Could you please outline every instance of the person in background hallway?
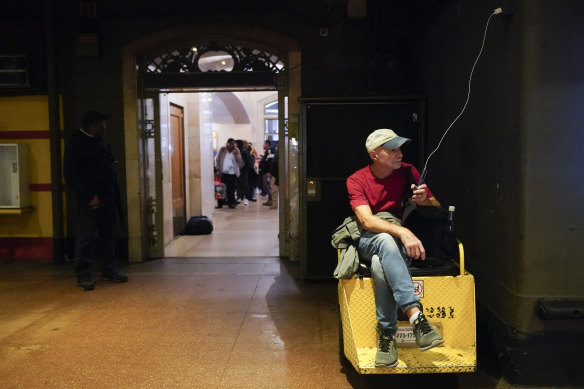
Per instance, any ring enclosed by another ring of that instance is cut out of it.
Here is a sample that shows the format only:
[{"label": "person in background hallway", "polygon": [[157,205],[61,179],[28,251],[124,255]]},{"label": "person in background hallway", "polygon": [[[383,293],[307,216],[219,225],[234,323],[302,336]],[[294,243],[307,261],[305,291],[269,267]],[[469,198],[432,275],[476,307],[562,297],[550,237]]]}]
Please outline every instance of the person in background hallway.
[{"label": "person in background hallway", "polygon": [[252,152],[251,143],[244,140],[243,142],[243,146],[247,151],[249,155],[248,163],[246,165],[247,169],[247,178],[248,176],[247,184],[248,188],[247,189],[247,198],[251,201],[257,201],[255,198],[255,192],[256,184],[255,186],[257,172],[255,171],[256,167],[256,157]]},{"label": "person in background hallway", "polygon": [[279,200],[279,182],[278,177],[279,173],[278,158],[279,150],[277,142],[274,151],[274,156],[270,165],[270,173],[272,177],[270,182],[271,186],[272,194],[272,202],[271,209],[277,209]]},{"label": "person in background hallway", "polygon": [[[440,334],[433,329],[423,314],[419,297],[415,295],[413,282],[408,268],[412,258],[425,259],[425,250],[420,240],[408,229],[402,226],[399,219],[403,214],[402,201],[408,189],[408,179],[405,172],[410,166],[416,182],[420,180],[420,174],[412,165],[402,162],[403,156],[400,147],[411,140],[400,137],[391,129],[377,129],[369,135],[365,145],[372,163],[352,174],[347,180],[347,187],[351,207],[363,229],[358,245],[359,258],[370,262],[374,288],[377,322],[377,328],[379,333],[378,348],[375,361],[375,366],[394,367],[398,362],[395,335],[397,331],[397,314],[399,308],[407,315],[412,326],[418,347],[423,351],[436,346],[444,342]],[[441,206],[425,184],[418,186],[412,184],[412,201],[418,206]]]},{"label": "person in background hallway", "polygon": [[274,154],[271,144],[270,140],[265,140],[263,148],[264,148],[264,154],[261,159],[259,168],[262,179],[262,183],[263,193],[268,196],[268,200],[262,205],[268,206],[272,206],[272,191],[270,183],[271,179],[271,165]]},{"label": "person in background hallway", "polygon": [[237,203],[236,201],[235,194],[237,182],[237,178],[240,174],[240,168],[243,167],[244,163],[238,148],[235,146],[235,142],[233,138],[229,138],[225,146],[222,146],[217,153],[215,164],[217,169],[216,174],[220,177],[222,182],[226,185],[227,199],[227,203],[230,209],[236,208]]},{"label": "person in background hallway", "polygon": [[240,168],[240,174],[237,181],[237,197],[238,201],[242,201],[244,205],[248,205],[250,197],[249,188],[249,172],[253,167],[253,162],[247,148],[247,141],[239,139],[235,141],[238,148],[240,152],[242,160],[244,161],[244,165]]},{"label": "person in background hallway", "polygon": [[[126,282],[129,278],[117,270],[114,243],[114,233],[116,209],[116,177],[115,172],[116,162],[102,139],[105,134],[108,116],[97,111],[89,110],[82,115],[82,128],[74,133],[66,146],[64,156],[64,176],[65,180],[76,196],[77,209],[75,231],[75,250],[76,264],[75,271],[78,286],[86,291],[95,289],[92,274],[95,256],[102,261],[101,279],[116,282]],[[93,238],[97,230],[96,252],[92,249]]]},{"label": "person in background hallway", "polygon": [[250,154],[250,158],[253,162],[251,169],[248,173],[249,179],[249,200],[253,202],[257,202],[256,198],[257,179],[258,175],[257,170],[257,152],[252,146],[252,142],[248,142],[248,146],[247,149]]},{"label": "person in background hallway", "polygon": [[248,142],[249,148],[250,153],[253,154],[255,160],[257,160],[258,156],[258,154],[257,150],[253,147],[253,143],[252,142]]}]

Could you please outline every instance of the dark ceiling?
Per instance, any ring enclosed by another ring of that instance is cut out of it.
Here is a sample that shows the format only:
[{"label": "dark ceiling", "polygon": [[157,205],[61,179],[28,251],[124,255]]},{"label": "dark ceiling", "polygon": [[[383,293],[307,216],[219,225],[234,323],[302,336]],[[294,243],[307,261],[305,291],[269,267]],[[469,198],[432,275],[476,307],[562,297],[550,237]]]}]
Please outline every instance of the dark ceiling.
[{"label": "dark ceiling", "polygon": [[[0,23],[0,38],[2,34],[2,24],[13,24],[21,20],[31,23],[31,19],[44,20],[46,7],[52,5],[58,20],[79,18],[79,7],[96,4],[100,19],[141,18],[168,18],[177,17],[198,19],[203,17],[212,20],[244,20],[259,24],[267,20],[287,20],[289,29],[298,26],[305,29],[333,28],[341,28],[346,25],[362,24],[367,30],[369,38],[369,46],[373,53],[386,53],[407,48],[428,28],[429,22],[436,19],[442,9],[455,5],[459,0],[366,0],[367,18],[347,18],[347,0],[168,0],[164,1],[158,0],[25,0],[14,1],[3,1],[0,19],[10,23]],[[291,32],[283,29],[286,34]]]}]

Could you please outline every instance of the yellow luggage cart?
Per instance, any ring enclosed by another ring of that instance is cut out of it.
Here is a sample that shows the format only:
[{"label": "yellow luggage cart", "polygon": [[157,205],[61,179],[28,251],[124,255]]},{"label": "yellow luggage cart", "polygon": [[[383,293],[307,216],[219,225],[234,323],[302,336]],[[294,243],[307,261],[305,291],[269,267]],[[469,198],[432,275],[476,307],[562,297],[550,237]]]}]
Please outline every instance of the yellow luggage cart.
[{"label": "yellow luggage cart", "polygon": [[374,362],[377,349],[378,337],[376,326],[375,304],[372,278],[362,278],[340,279],[338,285],[338,294],[340,310],[339,340],[341,359],[346,358],[360,374],[407,374],[430,373],[459,373],[476,371],[476,319],[474,277],[464,269],[464,253],[462,243],[458,242],[460,275],[452,276],[433,276],[413,277],[415,291],[423,305],[424,314],[432,326],[440,332],[445,341],[442,345],[426,351],[419,350],[409,321],[398,321],[398,331],[395,337],[398,344],[398,365],[394,367],[376,367]]}]

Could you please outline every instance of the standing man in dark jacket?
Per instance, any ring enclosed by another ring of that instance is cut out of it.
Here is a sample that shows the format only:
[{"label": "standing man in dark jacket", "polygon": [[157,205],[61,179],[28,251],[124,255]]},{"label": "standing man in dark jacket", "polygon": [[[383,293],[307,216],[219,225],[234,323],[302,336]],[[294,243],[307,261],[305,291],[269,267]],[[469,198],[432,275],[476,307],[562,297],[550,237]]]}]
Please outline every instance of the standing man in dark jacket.
[{"label": "standing man in dark jacket", "polygon": [[109,116],[96,111],[91,110],[85,112],[82,117],[82,128],[73,134],[65,149],[64,162],[64,176],[67,183],[75,194],[77,202],[76,237],[75,246],[76,266],[75,271],[79,287],[84,290],[93,290],[92,269],[94,262],[94,254],[92,248],[93,235],[96,230],[98,235],[96,246],[97,259],[103,261],[102,274],[102,280],[117,282],[126,282],[128,277],[120,273],[116,268],[114,248],[114,235],[116,200],[116,191],[115,161],[108,148],[102,140],[106,130],[107,120]]}]

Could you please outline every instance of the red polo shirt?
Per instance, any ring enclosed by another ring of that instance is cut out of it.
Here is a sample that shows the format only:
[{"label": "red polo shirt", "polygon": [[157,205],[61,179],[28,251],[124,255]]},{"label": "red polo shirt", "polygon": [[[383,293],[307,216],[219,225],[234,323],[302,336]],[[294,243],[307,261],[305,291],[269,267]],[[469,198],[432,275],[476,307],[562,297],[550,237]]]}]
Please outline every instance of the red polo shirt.
[{"label": "red polo shirt", "polygon": [[[419,182],[420,174],[416,168],[410,164],[402,162],[400,168],[392,172],[389,176],[382,179],[375,177],[372,173],[369,166],[361,169],[352,174],[347,180],[347,186],[350,204],[352,209],[360,205],[369,205],[374,214],[381,211],[387,211],[392,213],[395,217],[400,217],[403,211],[401,208],[401,202],[404,191],[409,187],[406,167],[411,166],[415,182]],[[433,197],[429,188],[426,188],[428,198]]]}]

